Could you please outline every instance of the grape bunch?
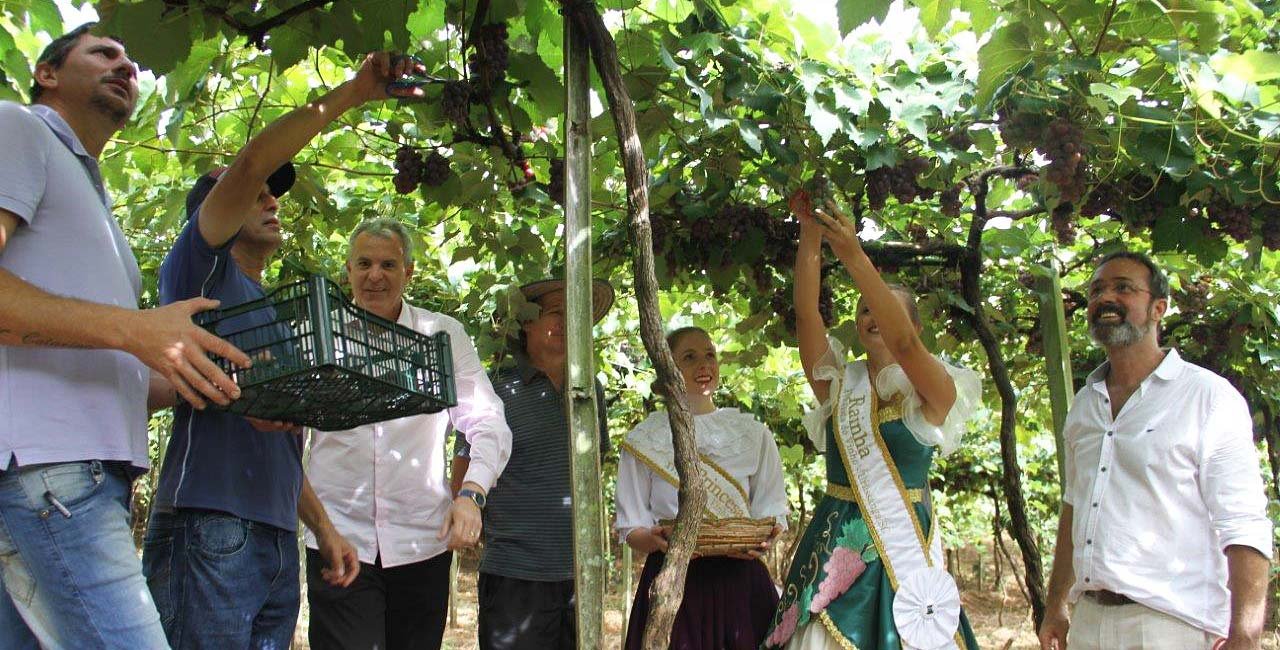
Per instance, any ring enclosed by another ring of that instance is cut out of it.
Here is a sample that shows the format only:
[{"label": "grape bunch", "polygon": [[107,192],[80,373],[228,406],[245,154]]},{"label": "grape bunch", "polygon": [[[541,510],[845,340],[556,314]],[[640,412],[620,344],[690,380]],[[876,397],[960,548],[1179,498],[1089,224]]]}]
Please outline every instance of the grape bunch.
[{"label": "grape bunch", "polygon": [[1201,313],[1207,308],[1210,289],[1208,277],[1204,276],[1193,282],[1186,283],[1180,292],[1175,295],[1178,306],[1183,310],[1196,313]]},{"label": "grape bunch", "polygon": [[751,271],[753,281],[757,289],[761,292],[765,292],[771,289],[773,285],[773,274],[768,265],[760,264],[752,266]]},{"label": "grape bunch", "polygon": [[412,192],[420,185],[423,161],[417,150],[413,147],[405,145],[397,149],[394,160],[396,173],[393,178],[393,184],[397,192],[401,194],[407,194]]},{"label": "grape bunch", "polygon": [[1085,217],[1096,217],[1105,213],[1112,214],[1117,208],[1123,204],[1125,198],[1123,190],[1116,184],[1109,182],[1103,182],[1096,185],[1083,202],[1080,209],[1080,214]]},{"label": "grape bunch", "polygon": [[1247,242],[1253,235],[1253,220],[1249,207],[1233,203],[1224,197],[1215,197],[1209,202],[1207,216],[1210,222],[1214,224],[1216,230],[1231,237],[1239,242]]},{"label": "grape bunch", "polygon": [[951,132],[944,141],[951,147],[960,151],[967,151],[974,143],[972,138],[966,129]]},{"label": "grape bunch", "polygon": [[824,326],[831,326],[834,322],[835,318],[834,293],[824,279],[821,283],[820,288],[818,309]]},{"label": "grape bunch", "polygon": [[790,334],[796,333],[796,314],[793,303],[791,299],[791,291],[785,287],[780,287],[775,290],[770,302],[770,307],[781,320],[784,328]]},{"label": "grape bunch", "polygon": [[1044,178],[1058,187],[1061,202],[1074,202],[1080,199],[1086,189],[1085,176],[1087,166],[1084,162],[1084,156],[1088,150],[1088,145],[1084,142],[1082,130],[1072,122],[1059,116],[1049,123],[1043,131],[1042,143],[1038,148],[1050,161],[1042,171]]},{"label": "grape bunch", "polygon": [[672,217],[661,213],[653,212],[650,215],[650,220],[652,244],[655,252],[664,248],[668,238],[671,234],[671,227]]},{"label": "grape bunch", "polygon": [[507,42],[509,34],[505,22],[485,24],[479,30],[473,53],[468,58],[470,72],[474,85],[474,90],[481,96],[487,96],[495,83],[504,79],[509,65],[510,48]]},{"label": "grape bunch", "polygon": [[957,217],[961,214],[962,206],[961,200],[962,184],[957,183],[941,193],[939,200],[942,214],[949,217]]},{"label": "grape bunch", "polygon": [[929,166],[928,160],[919,156],[910,156],[894,167],[881,167],[866,173],[866,193],[869,205],[873,211],[882,210],[889,195],[893,195],[901,204],[908,204],[919,198],[931,198],[936,191],[930,188],[924,188],[919,185],[918,178]]},{"label": "grape bunch", "polygon": [[435,151],[423,156],[415,147],[404,145],[397,149],[394,162],[396,172],[393,178],[393,185],[399,194],[409,194],[421,185],[435,187],[443,184],[448,178],[450,171],[450,162],[446,157]]},{"label": "grape bunch", "polygon": [[1064,245],[1068,245],[1074,241],[1076,236],[1075,212],[1074,207],[1071,203],[1061,203],[1054,208],[1051,215],[1051,225],[1058,242]]},{"label": "grape bunch", "polygon": [[1036,279],[1034,274],[1028,270],[1024,270],[1018,273],[1017,280],[1018,284],[1028,290],[1035,290],[1036,286]]},{"label": "grape bunch", "polygon": [[915,244],[925,244],[929,238],[929,233],[927,227],[919,223],[911,223],[907,228],[906,233],[907,237]]},{"label": "grape bunch", "polygon": [[434,150],[423,159],[421,168],[420,181],[422,184],[430,187],[437,187],[443,184],[448,178],[450,171],[450,160]]},{"label": "grape bunch", "polygon": [[812,208],[826,210],[826,202],[833,199],[833,195],[830,180],[825,176],[821,174],[817,174],[811,179],[808,189],[808,193]]},{"label": "grape bunch", "polygon": [[565,162],[563,158],[552,158],[550,161],[550,168],[549,181],[547,187],[547,192],[555,202],[563,204],[565,197],[566,186],[565,181]]},{"label": "grape bunch", "polygon": [[879,211],[883,209],[891,190],[891,180],[888,168],[882,167],[866,173],[866,193],[869,207],[874,211]]},{"label": "grape bunch", "polygon": [[929,163],[925,158],[918,156],[912,156],[893,168],[891,176],[891,191],[901,204],[909,204],[918,197],[928,198],[930,190],[921,187],[918,182],[918,177],[928,169]]},{"label": "grape bunch", "polygon": [[1272,205],[1263,210],[1261,232],[1263,246],[1272,251],[1280,251],[1280,207]]},{"label": "grape bunch", "polygon": [[465,130],[468,124],[472,90],[469,81],[449,81],[444,84],[441,97],[441,109],[444,115],[456,128]]},{"label": "grape bunch", "polygon": [[1044,117],[1036,113],[1017,111],[1012,112],[1002,111],[999,116],[997,125],[1003,141],[1007,146],[1018,149],[1032,149],[1041,141],[1045,123]]}]

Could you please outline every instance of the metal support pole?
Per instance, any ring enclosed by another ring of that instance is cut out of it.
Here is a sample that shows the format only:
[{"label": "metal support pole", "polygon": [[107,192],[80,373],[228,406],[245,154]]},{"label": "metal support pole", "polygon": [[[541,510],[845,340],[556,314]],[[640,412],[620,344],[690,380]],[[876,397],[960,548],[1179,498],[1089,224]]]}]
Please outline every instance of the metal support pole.
[{"label": "metal support pole", "polygon": [[1056,261],[1051,258],[1046,265],[1049,269],[1048,276],[1037,276],[1037,294],[1039,299],[1041,330],[1047,373],[1060,487],[1065,479],[1063,430],[1066,417],[1074,395],[1068,330],[1066,324],[1062,296],[1061,280]]},{"label": "metal support pole", "polygon": [[602,537],[603,521],[599,437],[593,363],[590,180],[591,148],[589,125],[590,51],[584,34],[575,28],[571,19],[566,16],[564,23],[566,106],[565,159],[566,194],[564,198],[566,257],[566,334],[568,353],[568,369],[566,377],[566,405],[571,441],[577,634],[579,648],[602,648],[605,562]]}]

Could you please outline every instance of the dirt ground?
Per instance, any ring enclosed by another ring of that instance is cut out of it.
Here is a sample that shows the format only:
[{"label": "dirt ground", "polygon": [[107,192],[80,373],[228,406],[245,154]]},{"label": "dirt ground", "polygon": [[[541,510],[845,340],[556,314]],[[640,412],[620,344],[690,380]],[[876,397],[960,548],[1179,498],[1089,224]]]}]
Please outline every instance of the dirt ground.
[{"label": "dirt ground", "polygon": [[[996,586],[991,564],[984,566],[987,576],[978,570],[956,572],[964,608],[982,648],[993,650],[1038,650],[1039,646],[1032,628],[1028,605],[1007,566],[1003,568],[1000,584]],[[458,575],[457,596],[446,631],[443,648],[447,650],[476,650],[476,575],[477,557],[473,554],[461,557]],[[620,581],[607,593],[603,650],[615,650],[620,648],[624,631],[624,602],[629,604],[632,594],[622,594]],[[308,617],[304,586],[304,595],[298,628],[293,646],[296,650],[309,649],[306,637]],[[1271,630],[1262,643],[1265,650],[1280,650],[1280,630]],[[978,565],[971,559],[977,555],[975,550],[968,564],[971,570]],[[633,579],[638,578],[640,566],[637,562]]]}]

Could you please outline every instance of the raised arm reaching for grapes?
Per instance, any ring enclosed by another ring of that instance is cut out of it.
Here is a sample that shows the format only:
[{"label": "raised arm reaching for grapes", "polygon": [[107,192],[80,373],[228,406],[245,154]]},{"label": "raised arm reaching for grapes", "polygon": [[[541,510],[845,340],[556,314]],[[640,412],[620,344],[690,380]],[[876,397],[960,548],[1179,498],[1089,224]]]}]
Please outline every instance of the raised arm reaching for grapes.
[{"label": "raised arm reaching for grapes", "polygon": [[[913,318],[904,299],[910,302],[908,292],[896,290],[885,282],[863,249],[855,228],[833,201],[828,200],[825,206],[812,210],[810,220],[822,225],[822,236],[845,268],[862,294],[857,315],[859,334],[867,348],[873,378],[878,370],[894,363],[900,364],[924,402],[924,411],[930,422],[940,425],[955,402],[956,392],[954,382],[942,364],[925,347],[918,334],[922,328],[917,316]],[[881,346],[886,355],[877,354]]]}]

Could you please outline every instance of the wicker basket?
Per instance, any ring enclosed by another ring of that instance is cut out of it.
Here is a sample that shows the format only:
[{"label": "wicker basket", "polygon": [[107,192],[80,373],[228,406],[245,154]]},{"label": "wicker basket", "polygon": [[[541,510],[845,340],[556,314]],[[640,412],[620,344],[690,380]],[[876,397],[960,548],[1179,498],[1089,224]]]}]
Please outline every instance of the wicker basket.
[{"label": "wicker basket", "polygon": [[[700,526],[695,551],[700,556],[715,556],[757,550],[763,542],[767,541],[776,523],[775,519],[771,517],[762,518],[733,517],[729,518],[712,518],[704,519]],[[658,522],[663,527],[674,526],[675,521],[671,518]]]}]

